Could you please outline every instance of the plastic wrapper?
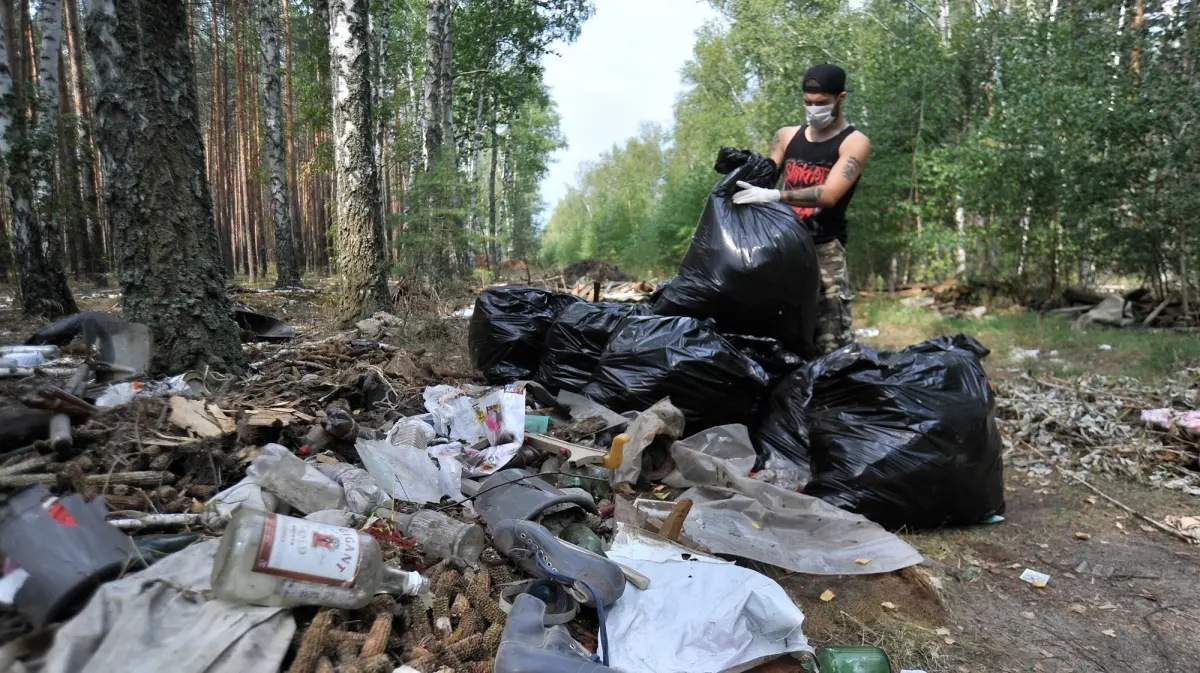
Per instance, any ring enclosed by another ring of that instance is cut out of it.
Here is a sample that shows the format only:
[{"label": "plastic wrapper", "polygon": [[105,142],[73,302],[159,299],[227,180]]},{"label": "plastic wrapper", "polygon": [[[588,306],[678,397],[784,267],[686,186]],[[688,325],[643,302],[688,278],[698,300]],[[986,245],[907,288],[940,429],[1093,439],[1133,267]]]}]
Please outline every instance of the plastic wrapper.
[{"label": "plastic wrapper", "polygon": [[357,514],[368,515],[377,507],[391,507],[391,501],[368,471],[348,463],[337,463],[331,464],[317,461],[315,466],[318,471],[333,480],[343,488],[348,509]]},{"label": "plastic wrapper", "polygon": [[766,176],[773,165],[758,156],[725,149],[716,167],[730,172],[711,191],[694,236],[674,279],[663,287],[653,305],[654,313],[716,319],[723,331],[777,338],[786,349],[803,357],[815,356],[813,343],[820,286],[820,268],[811,234],[791,208],[781,203],[734,205],[730,196],[738,189],[735,182],[749,178],[763,186],[770,186]]},{"label": "plastic wrapper", "polygon": [[381,488],[395,500],[414,503],[439,502],[443,495],[453,495],[442,492],[440,472],[424,450],[408,446],[394,446],[387,440],[369,440],[359,439],[356,443],[356,448],[365,467]]},{"label": "plastic wrapper", "polygon": [[922,528],[975,523],[1004,512],[1002,443],[994,415],[995,395],[979,360],[989,351],[969,336],[933,338],[897,353],[880,353],[866,346],[850,345],[806,366],[778,387],[758,437],[760,450],[771,448],[811,468],[812,478],[804,492],[890,527]]},{"label": "plastic wrapper", "polygon": [[627,317],[603,352],[592,379],[582,392],[585,396],[616,412],[646,409],[666,396],[684,415],[688,431],[696,431],[717,425],[750,422],[768,391],[770,379],[760,365],[745,355],[718,333],[711,322],[685,317]]},{"label": "plastic wrapper", "polygon": [[425,408],[433,415],[434,429],[440,435],[461,441],[471,447],[485,440],[490,447],[515,442],[519,445],[524,442],[525,388],[518,384],[510,384],[500,388],[489,389],[468,386],[464,388],[442,385],[429,387],[424,392]]},{"label": "plastic wrapper", "polygon": [[252,477],[245,477],[238,483],[218,493],[205,503],[203,520],[206,526],[213,528],[223,527],[239,509],[243,507],[268,512],[277,512],[279,507],[278,499],[273,493],[266,491]]},{"label": "plastic wrapper", "polygon": [[618,325],[626,318],[632,315],[650,315],[649,306],[640,304],[602,303],[579,302],[566,308],[551,327],[545,341],[540,364],[535,380],[550,390],[578,392],[587,384],[599,361],[600,356]]},{"label": "plastic wrapper", "polygon": [[275,494],[279,499],[306,514],[311,512],[328,509],[345,509],[346,501],[343,488],[315,468],[296,456],[288,448],[275,444],[267,444],[261,449],[261,453],[247,468],[247,475],[264,488]]},{"label": "plastic wrapper", "polygon": [[529,287],[503,287],[486,290],[478,296],[469,325],[469,348],[474,366],[482,372],[489,383],[496,384],[531,379],[536,372],[545,338],[554,321],[565,308],[582,300],[577,297]]}]

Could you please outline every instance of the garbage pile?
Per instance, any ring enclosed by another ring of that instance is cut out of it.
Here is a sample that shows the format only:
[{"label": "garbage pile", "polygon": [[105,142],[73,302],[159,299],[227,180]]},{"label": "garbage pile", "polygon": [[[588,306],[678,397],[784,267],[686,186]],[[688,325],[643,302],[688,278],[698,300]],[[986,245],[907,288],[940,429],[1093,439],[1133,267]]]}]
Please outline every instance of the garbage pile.
[{"label": "garbage pile", "polygon": [[[801,572],[848,574],[888,572],[920,562],[918,552],[881,527],[819,500],[745,476],[757,458],[745,425],[724,425],[684,437],[686,413],[665,399],[621,414],[567,390],[555,395],[533,380],[490,386],[429,365],[391,345],[346,334],[317,342],[258,345],[252,375],[241,381],[188,372],[163,380],[139,380],[150,352],[141,346],[107,353],[91,335],[79,396],[41,380],[22,399],[68,417],[70,444],[57,447],[43,431],[25,451],[0,458],[0,548],[5,560],[0,614],[23,625],[11,651],[48,671],[273,670],[306,671],[728,671],[783,655],[809,653],[801,611],[774,580],[715,555],[743,557]],[[624,307],[622,316],[576,309],[581,340],[564,332],[561,343],[592,343],[584,360],[566,358],[564,371],[583,370],[607,348],[592,319],[668,321],[708,335],[702,320],[645,315],[644,307]],[[551,334],[556,300],[541,297],[534,328],[510,320],[511,332]],[[151,341],[142,326],[104,319],[108,340],[130,346],[130,333]],[[732,348],[757,387],[772,380],[750,357]],[[700,628],[716,643],[697,651],[691,635]],[[57,625],[52,643],[36,637],[49,625]],[[740,348],[770,359],[760,343]]]}]

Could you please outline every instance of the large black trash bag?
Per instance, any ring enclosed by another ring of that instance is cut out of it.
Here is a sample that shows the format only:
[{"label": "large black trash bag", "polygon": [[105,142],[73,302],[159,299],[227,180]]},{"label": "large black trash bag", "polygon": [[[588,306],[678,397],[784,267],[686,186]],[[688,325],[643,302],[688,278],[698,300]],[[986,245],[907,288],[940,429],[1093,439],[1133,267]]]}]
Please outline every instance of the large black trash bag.
[{"label": "large black trash bag", "polygon": [[761,453],[772,449],[811,469],[813,477],[803,491],[889,527],[929,528],[942,525],[973,524],[1004,511],[1002,445],[994,414],[995,395],[980,361],[989,351],[972,338],[962,335],[928,340],[897,353],[881,353],[863,345],[850,345],[807,365],[779,385],[772,397],[770,410],[755,436]]},{"label": "large black trash bag", "polygon": [[469,327],[469,348],[474,366],[482,372],[489,383],[499,384],[532,378],[537,369],[545,337],[554,321],[565,308],[582,300],[576,297],[531,287],[505,287],[486,290],[478,296]]},{"label": "large black trash bag", "polygon": [[599,361],[601,354],[619,324],[630,315],[649,315],[649,307],[643,304],[579,302],[566,308],[553,324],[546,337],[538,370],[535,380],[552,391],[565,390],[578,393],[588,383]]},{"label": "large black trash bag", "polygon": [[769,390],[769,377],[762,367],[719,334],[712,322],[687,317],[635,316],[623,320],[603,352],[590,382],[583,389],[583,395],[617,412],[642,411],[666,396],[683,413],[689,433],[715,426],[734,423],[749,423]]},{"label": "large black trash bag", "polygon": [[[735,205],[729,197],[738,190],[736,182],[741,180],[769,187],[774,180],[774,164],[759,155],[723,148],[716,169],[731,171],[712,189],[692,240],[674,280],[663,289],[652,305],[656,314],[714,318],[723,331],[777,338],[786,349],[807,358],[816,356],[813,341],[820,284],[819,264],[811,234],[790,207],[780,203]],[[744,163],[733,169],[739,159]]]}]

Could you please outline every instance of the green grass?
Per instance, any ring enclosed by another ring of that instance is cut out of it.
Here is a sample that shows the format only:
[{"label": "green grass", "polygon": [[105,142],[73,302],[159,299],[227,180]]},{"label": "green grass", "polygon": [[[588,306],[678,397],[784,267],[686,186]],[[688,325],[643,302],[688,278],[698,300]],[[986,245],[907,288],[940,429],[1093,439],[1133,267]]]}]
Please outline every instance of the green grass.
[{"label": "green grass", "polygon": [[[1079,332],[1072,329],[1073,318],[1014,310],[986,316],[980,320],[945,319],[932,309],[902,305],[897,301],[882,298],[856,303],[855,327],[874,327],[880,329],[880,336],[863,342],[888,348],[899,348],[933,336],[963,332],[974,337],[994,352],[988,361],[991,369],[1019,367],[1029,371],[1065,374],[1085,372],[1136,377],[1150,382],[1180,376],[1186,368],[1200,365],[1200,335],[1138,328],[1118,329],[1095,325]],[[1016,363],[1011,357],[1014,348],[1040,350],[1038,359]],[[1106,343],[1112,350],[1101,350]]]}]

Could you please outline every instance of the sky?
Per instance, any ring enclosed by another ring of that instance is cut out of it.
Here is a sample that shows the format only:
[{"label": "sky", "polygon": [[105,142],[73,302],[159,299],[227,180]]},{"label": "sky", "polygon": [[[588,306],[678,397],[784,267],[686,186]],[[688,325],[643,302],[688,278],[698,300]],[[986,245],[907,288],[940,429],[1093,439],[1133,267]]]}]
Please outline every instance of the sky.
[{"label": "sky", "polygon": [[704,0],[595,0],[596,13],[584,23],[579,39],[570,45],[560,44],[544,59],[545,77],[561,118],[560,127],[570,147],[555,154],[549,172],[540,189],[548,208],[544,215],[547,220],[554,206],[575,179],[583,163],[597,159],[601,153],[637,134],[641,124],[653,121],[669,128],[673,117],[673,105],[682,88],[680,70],[692,54],[696,30],[719,15]]}]

